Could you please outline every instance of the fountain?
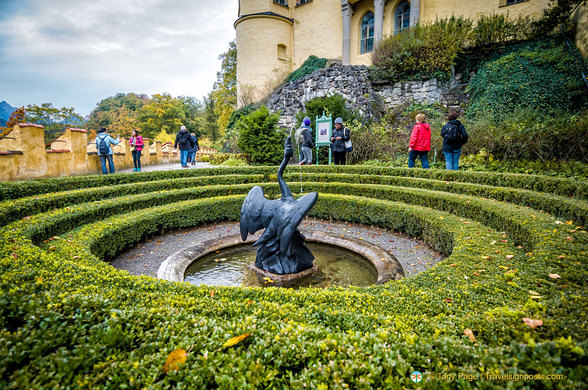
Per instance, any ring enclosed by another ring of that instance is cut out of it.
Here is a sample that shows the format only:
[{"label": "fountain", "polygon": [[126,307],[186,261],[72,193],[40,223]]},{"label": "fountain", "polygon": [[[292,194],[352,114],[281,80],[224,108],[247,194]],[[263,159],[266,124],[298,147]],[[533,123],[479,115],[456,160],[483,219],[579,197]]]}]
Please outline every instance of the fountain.
[{"label": "fountain", "polygon": [[[342,285],[359,285],[380,284],[390,280],[399,279],[405,275],[402,267],[395,257],[377,246],[351,238],[346,238],[323,232],[311,232],[305,237],[297,227],[317,201],[319,195],[315,192],[295,198],[283,178],[283,173],[293,153],[291,137],[285,140],[284,157],[278,171],[277,178],[281,193],[281,199],[270,200],[265,197],[262,188],[258,186],[252,188],[243,203],[240,214],[240,234],[203,242],[177,252],[161,263],[157,278],[176,281],[183,281],[186,275],[186,270],[194,263],[186,280],[196,284],[231,285],[250,285],[290,287],[315,286],[325,287],[332,285],[330,281],[325,283],[325,272],[328,267],[344,269],[342,274],[365,275],[356,280],[345,281]],[[242,253],[243,242],[250,243],[257,248],[254,262],[247,266],[256,275],[257,283],[243,279],[246,269],[240,268],[233,260],[237,258],[249,262],[253,253],[235,255],[236,251]],[[313,264],[315,257],[304,243],[307,241],[325,246],[327,248],[316,247],[321,253],[321,268]],[[199,277],[215,269],[216,274],[207,279]],[[252,237],[256,232],[265,228],[264,232],[257,238]],[[337,255],[329,255],[328,252],[334,252],[333,248],[337,248]],[[214,263],[223,263],[222,267],[217,267]],[[352,259],[345,263],[343,258]],[[208,253],[213,255],[207,258]]]}]

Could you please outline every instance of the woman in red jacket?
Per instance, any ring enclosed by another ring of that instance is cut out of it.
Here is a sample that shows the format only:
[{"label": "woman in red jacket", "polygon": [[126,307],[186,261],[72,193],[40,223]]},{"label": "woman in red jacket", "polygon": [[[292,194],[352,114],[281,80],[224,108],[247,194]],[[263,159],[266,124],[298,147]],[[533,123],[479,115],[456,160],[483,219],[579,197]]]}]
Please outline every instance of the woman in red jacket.
[{"label": "woman in red jacket", "polygon": [[429,124],[425,122],[426,117],[424,113],[419,113],[416,117],[416,123],[412,131],[409,146],[409,152],[408,167],[411,168],[415,167],[415,161],[417,156],[420,157],[422,168],[429,169],[429,163],[427,154],[430,149],[431,133]]}]

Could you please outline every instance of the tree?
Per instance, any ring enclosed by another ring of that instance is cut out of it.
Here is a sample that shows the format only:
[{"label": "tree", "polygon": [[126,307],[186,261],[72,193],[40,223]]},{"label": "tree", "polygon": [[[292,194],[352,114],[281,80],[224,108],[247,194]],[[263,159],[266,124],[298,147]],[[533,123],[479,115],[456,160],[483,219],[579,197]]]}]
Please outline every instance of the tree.
[{"label": "tree", "polygon": [[280,163],[283,157],[284,140],[285,136],[284,132],[279,131],[277,126],[279,119],[279,115],[270,113],[266,106],[262,106],[261,108],[249,114],[244,116],[237,122],[236,127],[239,131],[239,136],[238,145],[241,151],[246,154],[249,160],[256,164],[270,164],[274,165]]},{"label": "tree", "polygon": [[162,94],[157,94],[153,95],[151,100],[139,111],[136,122],[136,126],[142,130],[142,136],[151,138],[163,130],[170,134],[176,133],[182,125],[186,124],[187,119],[185,106],[182,101],[166,93]]},{"label": "tree", "polygon": [[26,114],[25,121],[28,122],[44,126],[45,130],[45,142],[48,143],[59,137],[64,132],[66,127],[72,127],[83,128],[85,124],[84,118],[80,115],[76,113],[74,108],[68,108],[64,107],[60,109],[56,108],[50,103],[44,103],[40,106],[34,105],[28,105],[26,109]]},{"label": "tree", "polygon": [[237,101],[237,81],[236,77],[237,61],[237,56],[236,41],[229,42],[229,50],[218,57],[221,61],[221,69],[217,74],[217,80],[213,87],[213,91],[210,97],[214,102],[214,108],[218,126],[220,131],[223,135],[232,112],[236,109]]},{"label": "tree", "polygon": [[135,121],[138,114],[142,107],[150,101],[149,97],[144,94],[127,93],[129,94],[119,93],[114,96],[104,99],[98,103],[96,108],[90,113],[87,123],[88,130],[97,130],[102,127],[107,128],[122,135],[130,135],[132,128],[136,125]]},{"label": "tree", "polygon": [[214,142],[220,140],[220,135],[218,123],[217,121],[218,119],[215,108],[215,101],[213,97],[213,92],[211,92],[208,97],[203,97],[204,105],[203,130],[202,131],[203,135],[207,136]]},{"label": "tree", "polygon": [[23,105],[23,107],[17,108],[11,115],[6,124],[6,127],[0,127],[0,137],[8,135],[12,130],[15,125],[21,123],[25,122],[26,114],[26,110]]}]

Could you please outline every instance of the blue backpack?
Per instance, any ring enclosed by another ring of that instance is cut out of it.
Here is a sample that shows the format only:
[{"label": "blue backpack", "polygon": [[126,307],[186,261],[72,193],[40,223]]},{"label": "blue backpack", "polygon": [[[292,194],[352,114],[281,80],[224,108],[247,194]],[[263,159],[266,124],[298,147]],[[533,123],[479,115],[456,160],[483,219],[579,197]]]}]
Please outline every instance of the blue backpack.
[{"label": "blue backpack", "polygon": [[98,150],[100,155],[108,155],[110,152],[109,146],[105,140],[106,137],[98,137],[97,135],[97,138],[99,138],[98,146]]}]

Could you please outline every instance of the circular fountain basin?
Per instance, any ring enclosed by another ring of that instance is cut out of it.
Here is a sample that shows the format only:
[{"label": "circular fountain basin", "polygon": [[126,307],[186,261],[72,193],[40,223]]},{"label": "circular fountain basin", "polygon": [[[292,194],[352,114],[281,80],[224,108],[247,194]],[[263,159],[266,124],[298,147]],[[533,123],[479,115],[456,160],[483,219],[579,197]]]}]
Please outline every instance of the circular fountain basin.
[{"label": "circular fountain basin", "polygon": [[[316,257],[314,263],[316,272],[306,272],[310,275],[300,275],[295,282],[285,284],[294,287],[365,286],[384,283],[390,280],[396,280],[405,276],[401,265],[393,255],[375,245],[357,239],[321,232],[305,232],[307,246]],[[158,271],[158,278],[173,281],[184,281],[195,284],[231,286],[259,286],[282,285],[275,282],[280,276],[267,273],[260,275],[250,268],[255,259],[256,248],[251,245],[256,239],[250,236],[244,243],[239,235],[235,235],[203,242],[177,252],[167,258],[161,265]]]}]

